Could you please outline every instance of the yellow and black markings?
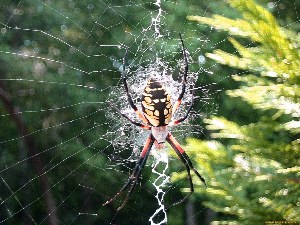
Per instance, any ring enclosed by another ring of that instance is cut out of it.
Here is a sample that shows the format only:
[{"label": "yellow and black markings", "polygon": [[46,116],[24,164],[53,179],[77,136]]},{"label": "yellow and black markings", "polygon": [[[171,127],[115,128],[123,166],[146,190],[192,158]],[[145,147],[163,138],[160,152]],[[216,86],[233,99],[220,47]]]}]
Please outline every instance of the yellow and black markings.
[{"label": "yellow and black markings", "polygon": [[151,125],[156,127],[159,126],[164,126],[168,125],[171,120],[172,116],[172,108],[171,99],[169,94],[166,90],[161,83],[153,79],[150,79],[147,83],[147,84],[142,95],[142,109],[145,116]]}]

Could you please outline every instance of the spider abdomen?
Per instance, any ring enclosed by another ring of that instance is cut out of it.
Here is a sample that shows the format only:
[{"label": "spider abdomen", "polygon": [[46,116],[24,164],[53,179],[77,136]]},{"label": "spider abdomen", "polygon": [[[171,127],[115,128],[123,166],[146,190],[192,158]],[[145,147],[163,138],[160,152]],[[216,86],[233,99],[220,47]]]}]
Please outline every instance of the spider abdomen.
[{"label": "spider abdomen", "polygon": [[153,79],[150,79],[147,83],[147,84],[142,95],[142,110],[146,118],[151,125],[156,127],[168,125],[171,120],[172,116],[172,108],[171,99],[169,94],[166,90],[161,83]]}]

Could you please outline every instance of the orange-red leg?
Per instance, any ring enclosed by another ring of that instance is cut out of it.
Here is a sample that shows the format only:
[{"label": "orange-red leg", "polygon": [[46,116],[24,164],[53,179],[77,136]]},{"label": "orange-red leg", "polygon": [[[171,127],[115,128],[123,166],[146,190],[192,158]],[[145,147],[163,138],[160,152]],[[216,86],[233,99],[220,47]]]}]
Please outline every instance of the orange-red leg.
[{"label": "orange-red leg", "polygon": [[189,183],[190,185],[190,193],[179,201],[173,204],[173,206],[181,203],[184,201],[193,193],[194,189],[192,179],[190,172],[190,169],[192,169],[201,181],[206,185],[206,184],[205,180],[193,166],[191,161],[187,154],[186,154],[184,150],[176,140],[171,133],[169,133],[166,139],[171,146],[174,150],[182,162],[185,166],[187,171]]},{"label": "orange-red leg", "polygon": [[132,174],[131,175],[128,180],[120,190],[120,191],[115,194],[115,196],[103,204],[103,206],[104,206],[111,203],[113,201],[121,194],[131,185],[131,186],[127,194],[125,199],[120,207],[117,209],[118,211],[124,207],[131,195],[134,190],[135,187],[141,174],[141,172],[144,167],[148,157],[153,144],[155,139],[153,138],[152,134],[150,134],[146,141],[145,145],[140,155],[140,157],[137,162]]}]

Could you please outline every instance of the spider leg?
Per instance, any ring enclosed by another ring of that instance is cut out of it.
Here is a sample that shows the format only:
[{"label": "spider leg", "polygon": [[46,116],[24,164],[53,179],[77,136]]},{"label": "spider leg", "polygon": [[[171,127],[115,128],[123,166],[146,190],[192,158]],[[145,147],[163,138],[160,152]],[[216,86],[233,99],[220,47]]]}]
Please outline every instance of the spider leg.
[{"label": "spider leg", "polygon": [[[121,206],[118,207],[117,211],[121,210],[125,205],[128,201],[131,195],[134,190],[140,176],[141,172],[143,168],[143,166],[142,165],[138,165],[138,168],[134,169],[136,170],[136,173],[135,174],[131,176],[130,181],[127,186],[128,188],[128,185],[132,182],[131,186],[126,196],[126,197]],[[146,158],[142,161],[145,161],[146,163]]]},{"label": "spider leg", "polygon": [[123,208],[123,207],[127,202],[131,195],[136,185],[141,174],[141,172],[144,167],[148,157],[153,144],[155,139],[154,138],[152,135],[153,134],[150,134],[146,141],[145,145],[141,153],[140,157],[137,162],[133,172],[132,173],[128,180],[123,186],[120,190],[120,191],[115,194],[115,196],[103,204],[103,206],[104,206],[111,203],[113,201],[121,194],[131,185],[131,186],[127,194],[125,199],[122,204],[117,210],[118,211]]},{"label": "spider leg", "polygon": [[179,34],[180,39],[181,41],[182,47],[182,51],[184,63],[184,71],[182,85],[182,89],[181,93],[180,93],[178,98],[173,107],[172,114],[173,115],[174,115],[181,103],[181,101],[183,97],[185,92],[187,79],[188,67],[188,62],[185,48],[183,40],[181,34]]},{"label": "spider leg", "polygon": [[192,163],[190,159],[183,149],[171,133],[169,133],[166,139],[171,146],[179,157],[182,162],[185,166],[188,174],[188,177],[190,185],[190,193],[182,199],[179,201],[173,204],[172,206],[179,204],[186,200],[194,191],[194,189],[192,179],[190,172],[190,169],[192,169],[201,181],[206,185],[205,179],[201,176],[199,172],[194,168]]},{"label": "spider leg", "polygon": [[130,94],[127,82],[126,75],[127,75],[126,70],[126,61],[128,52],[128,48],[123,59],[123,64],[122,79],[126,94],[127,94],[128,101],[130,105],[138,117],[146,124],[148,124],[148,120],[145,117],[138,109],[134,103]]},{"label": "spider leg", "polygon": [[140,123],[136,122],[132,120],[126,115],[121,112],[117,107],[112,104],[109,105],[114,108],[119,114],[125,118],[130,122],[135,125],[144,129],[150,130],[151,128],[150,126]]},{"label": "spider leg", "polygon": [[185,152],[183,153],[182,154],[189,166],[194,172],[198,177],[204,184],[207,188],[206,180],[205,182],[205,180],[195,168],[194,168],[192,163],[190,159],[186,153]]},{"label": "spider leg", "polygon": [[173,120],[167,125],[170,126],[176,125],[182,122],[186,119],[187,119],[188,116],[193,106],[194,100],[194,91],[193,89],[192,98],[191,105],[189,107],[184,117],[181,118],[176,120]]},{"label": "spider leg", "polygon": [[194,191],[194,188],[191,175],[190,170],[190,168],[188,164],[181,154],[178,150],[174,148],[175,151],[178,156],[185,166],[186,168],[187,173],[190,186],[190,190],[189,194],[188,194],[180,200],[179,201],[172,204],[171,206],[174,206],[180,204],[186,200]]}]

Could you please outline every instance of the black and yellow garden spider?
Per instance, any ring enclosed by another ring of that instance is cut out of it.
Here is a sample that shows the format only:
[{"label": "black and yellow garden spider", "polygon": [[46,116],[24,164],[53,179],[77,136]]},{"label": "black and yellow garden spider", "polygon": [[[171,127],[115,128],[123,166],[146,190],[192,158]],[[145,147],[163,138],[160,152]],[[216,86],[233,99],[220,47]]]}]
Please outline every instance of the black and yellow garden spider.
[{"label": "black and yellow garden spider", "polygon": [[194,98],[192,98],[192,102],[184,117],[176,120],[172,120],[172,117],[180,105],[185,92],[187,79],[188,68],[188,64],[185,47],[181,35],[180,36],[184,65],[184,71],[182,83],[182,89],[177,100],[173,107],[171,103],[171,97],[164,87],[158,80],[152,79],[148,81],[141,98],[142,102],[142,112],[140,112],[134,103],[130,94],[127,83],[125,65],[126,65],[127,51],[123,60],[123,68],[122,77],[123,83],[128,99],[130,105],[136,114],[144,123],[139,123],[132,120],[118,109],[116,109],[121,115],[133,124],[144,129],[150,130],[152,131],[147,139],[136,165],[129,179],[115,196],[103,204],[103,206],[112,202],[131,185],[131,186],[123,203],[117,210],[119,210],[125,205],[133,191],[138,181],[147,159],[154,143],[157,149],[163,148],[166,140],[169,143],[185,166],[186,168],[190,186],[190,193],[178,202],[174,203],[173,205],[181,203],[193,193],[194,189],[190,170],[192,169],[202,182],[206,185],[205,180],[194,167],[190,159],[184,150],[176,140],[172,134],[168,131],[168,127],[178,124],[185,120],[188,116],[192,108]]}]

